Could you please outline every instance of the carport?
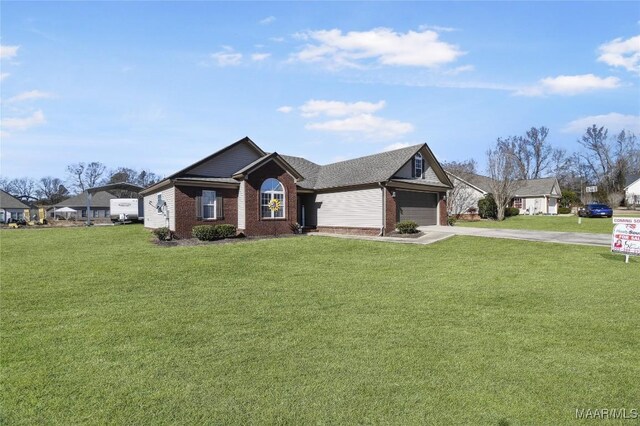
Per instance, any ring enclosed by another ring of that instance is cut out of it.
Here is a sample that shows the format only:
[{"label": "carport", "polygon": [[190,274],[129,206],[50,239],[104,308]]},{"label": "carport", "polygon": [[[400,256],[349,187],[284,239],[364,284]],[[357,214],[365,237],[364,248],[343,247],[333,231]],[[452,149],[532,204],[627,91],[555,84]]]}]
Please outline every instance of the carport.
[{"label": "carport", "polygon": [[92,195],[98,192],[103,191],[107,191],[119,189],[121,190],[125,190],[138,193],[145,188],[138,185],[131,183],[123,182],[121,183],[114,183],[92,188],[87,189],[87,218],[86,225],[89,226],[91,225],[91,207]]}]

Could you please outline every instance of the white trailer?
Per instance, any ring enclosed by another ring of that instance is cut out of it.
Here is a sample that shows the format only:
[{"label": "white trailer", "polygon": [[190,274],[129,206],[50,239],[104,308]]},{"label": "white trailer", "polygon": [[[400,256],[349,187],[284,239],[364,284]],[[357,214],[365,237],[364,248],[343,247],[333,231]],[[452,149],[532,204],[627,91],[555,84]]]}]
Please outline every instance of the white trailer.
[{"label": "white trailer", "polygon": [[144,218],[143,199],[133,198],[122,198],[118,199],[110,199],[110,217],[113,223],[129,223],[143,220]]}]

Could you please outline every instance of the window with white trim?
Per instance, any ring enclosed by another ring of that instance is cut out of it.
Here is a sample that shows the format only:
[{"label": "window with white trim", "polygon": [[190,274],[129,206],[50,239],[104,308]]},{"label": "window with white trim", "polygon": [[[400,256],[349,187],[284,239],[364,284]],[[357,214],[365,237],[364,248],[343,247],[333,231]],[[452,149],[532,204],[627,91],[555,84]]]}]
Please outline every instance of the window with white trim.
[{"label": "window with white trim", "polygon": [[[271,219],[284,218],[285,204],[285,194],[283,184],[276,179],[270,178],[263,182],[260,192],[261,208],[261,217],[264,219]],[[279,209],[275,211],[272,210],[270,204],[274,200],[278,200],[280,204]]]},{"label": "window with white trim", "polygon": [[414,163],[414,176],[418,178],[421,178],[423,174],[423,157],[421,153],[417,153],[415,156]]},{"label": "window with white trim", "polygon": [[202,218],[206,220],[207,219],[216,219],[216,191],[210,190],[202,190]]},{"label": "window with white trim", "polygon": [[524,208],[521,206],[523,205],[522,198],[514,198],[513,201],[513,207],[516,208],[520,209]]}]

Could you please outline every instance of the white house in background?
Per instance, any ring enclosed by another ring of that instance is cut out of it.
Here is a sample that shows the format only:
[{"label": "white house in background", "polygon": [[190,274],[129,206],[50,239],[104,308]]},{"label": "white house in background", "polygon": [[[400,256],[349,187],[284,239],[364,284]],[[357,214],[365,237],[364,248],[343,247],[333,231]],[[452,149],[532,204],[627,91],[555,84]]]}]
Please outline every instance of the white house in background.
[{"label": "white house in background", "polygon": [[[562,195],[559,184],[556,178],[546,178],[523,180],[519,181],[519,187],[510,205],[519,209],[521,214],[549,214],[553,215],[558,213],[558,201]],[[459,193],[464,195],[461,197],[453,197],[449,196],[449,203],[456,203],[452,198],[458,198],[463,201],[461,207],[469,206],[460,213],[466,212],[471,208],[477,208],[479,200],[491,192],[491,178],[477,174],[465,173],[463,177],[458,176],[448,173]]]},{"label": "white house in background", "polygon": [[625,194],[625,200],[627,206],[634,205],[640,205],[640,175],[633,175],[631,176],[627,176],[626,181],[629,184],[624,188]]}]

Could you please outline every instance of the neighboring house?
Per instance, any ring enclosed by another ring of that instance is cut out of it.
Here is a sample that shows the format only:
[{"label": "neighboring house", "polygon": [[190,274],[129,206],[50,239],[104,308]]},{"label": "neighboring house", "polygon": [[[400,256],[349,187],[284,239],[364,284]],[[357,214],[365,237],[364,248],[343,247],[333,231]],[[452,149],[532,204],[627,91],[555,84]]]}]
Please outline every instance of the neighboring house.
[{"label": "neighboring house", "polygon": [[[97,219],[110,218],[110,200],[118,197],[106,191],[101,191],[92,195],[91,202],[91,217]],[[54,217],[54,210],[66,207],[77,210],[76,219],[87,218],[87,191],[84,192],[69,198],[55,205],[46,212],[49,217]]]},{"label": "neighboring house", "polygon": [[[181,237],[189,237],[195,225],[224,223],[231,224],[246,235],[260,235],[292,233],[294,224],[327,232],[361,233],[375,235],[393,231],[397,222],[403,220],[414,220],[421,225],[447,224],[445,194],[452,184],[429,148],[424,144],[326,165],[319,165],[303,158],[265,152],[252,141],[246,137],[195,163],[143,190],[145,228],[168,227]],[[274,199],[278,200],[282,208],[272,212],[268,204]]]},{"label": "neighboring house", "polygon": [[[539,179],[531,179],[519,181],[519,186],[513,199],[509,205],[518,208],[521,214],[558,214],[558,201],[562,196],[559,184],[556,178],[541,178]],[[466,195],[464,202],[460,202],[462,208],[466,207],[461,213],[467,212],[469,208],[477,208],[477,202],[486,195],[491,192],[491,178],[484,176],[475,174],[465,173],[464,177],[457,176],[449,173],[458,192]]]},{"label": "neighboring house", "polygon": [[624,188],[625,194],[625,200],[627,206],[640,205],[640,175],[631,175],[627,176],[625,181],[628,185]]},{"label": "neighboring house", "polygon": [[29,215],[30,213],[30,206],[26,204],[10,194],[0,189],[0,223],[6,223],[10,221],[15,221],[24,219],[29,221],[29,217],[25,217],[25,209]]}]

